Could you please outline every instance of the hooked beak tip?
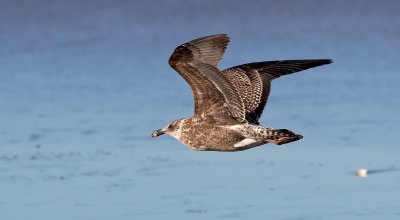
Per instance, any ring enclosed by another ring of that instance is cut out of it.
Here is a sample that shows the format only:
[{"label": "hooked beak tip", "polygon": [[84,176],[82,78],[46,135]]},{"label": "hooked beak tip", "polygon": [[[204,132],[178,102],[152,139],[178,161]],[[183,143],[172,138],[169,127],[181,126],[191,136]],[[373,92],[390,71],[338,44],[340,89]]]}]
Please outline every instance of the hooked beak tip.
[{"label": "hooked beak tip", "polygon": [[164,134],[165,133],[161,130],[163,129],[157,129],[159,130],[154,130],[156,131],[152,132],[151,137],[153,137],[154,138]]}]

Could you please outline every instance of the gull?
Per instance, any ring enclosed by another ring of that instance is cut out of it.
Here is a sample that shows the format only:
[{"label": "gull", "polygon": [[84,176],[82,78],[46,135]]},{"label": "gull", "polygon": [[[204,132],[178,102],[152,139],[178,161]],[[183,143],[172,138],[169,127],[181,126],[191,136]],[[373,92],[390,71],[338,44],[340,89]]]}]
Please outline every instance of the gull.
[{"label": "gull", "polygon": [[194,116],[175,120],[163,128],[154,131],[151,136],[157,137],[163,134],[167,134],[173,137],[191,149],[199,151],[219,151],[228,152],[245,150],[265,144],[270,143],[281,145],[302,139],[304,137],[287,129],[276,129],[261,125],[259,121],[270,94],[271,81],[282,76],[333,62],[328,59],[291,60],[256,62],[236,66],[220,71],[217,66],[222,57],[230,39],[224,34],[218,34],[203,37],[184,43],[176,48],[169,59],[169,64],[189,85],[192,91],[194,99]]}]

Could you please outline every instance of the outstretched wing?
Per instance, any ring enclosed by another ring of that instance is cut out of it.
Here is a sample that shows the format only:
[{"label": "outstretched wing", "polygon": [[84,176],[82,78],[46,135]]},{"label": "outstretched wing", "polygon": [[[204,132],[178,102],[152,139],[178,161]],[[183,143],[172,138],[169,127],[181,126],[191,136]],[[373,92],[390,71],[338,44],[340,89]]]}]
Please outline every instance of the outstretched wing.
[{"label": "outstretched wing", "polygon": [[250,122],[258,124],[259,119],[267,102],[270,91],[271,81],[281,76],[297,72],[322,65],[331,63],[332,61],[328,59],[318,59],[316,60],[297,60],[273,61],[250,63],[232,67],[222,71],[222,73],[236,88],[243,100],[245,107],[245,119]]},{"label": "outstretched wing", "polygon": [[245,121],[245,113],[243,101],[231,82],[224,77],[216,66],[220,60],[227,46],[229,39],[224,33],[219,35],[213,35],[200,38],[191,41],[177,47],[169,59],[169,63],[185,80],[190,86],[193,92],[195,109],[195,115],[202,117],[209,115],[217,117],[229,117],[229,115],[240,121]]}]

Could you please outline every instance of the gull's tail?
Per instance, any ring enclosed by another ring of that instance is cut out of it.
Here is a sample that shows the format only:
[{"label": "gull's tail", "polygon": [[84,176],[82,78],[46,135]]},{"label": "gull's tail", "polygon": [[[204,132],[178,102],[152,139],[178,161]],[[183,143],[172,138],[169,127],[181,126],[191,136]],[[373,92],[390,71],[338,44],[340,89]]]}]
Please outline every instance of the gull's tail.
[{"label": "gull's tail", "polygon": [[285,144],[299,140],[303,138],[303,136],[295,133],[287,129],[278,129],[274,130],[269,130],[268,134],[269,133],[270,133],[267,138],[268,140],[268,142],[273,143],[279,145]]},{"label": "gull's tail", "polygon": [[299,134],[295,134],[295,133],[287,129],[275,129],[267,127],[265,127],[261,125],[246,125],[249,126],[245,129],[246,133],[245,136],[249,138],[255,139],[259,141],[260,142],[269,143],[273,143],[279,145],[280,145],[292,142],[299,140],[303,138],[303,136]]}]

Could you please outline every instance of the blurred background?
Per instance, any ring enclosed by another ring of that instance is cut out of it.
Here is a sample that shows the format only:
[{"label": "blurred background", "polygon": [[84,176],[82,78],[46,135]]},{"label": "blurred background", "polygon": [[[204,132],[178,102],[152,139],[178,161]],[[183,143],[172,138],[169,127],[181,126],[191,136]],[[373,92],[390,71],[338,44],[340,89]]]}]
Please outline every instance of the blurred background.
[{"label": "blurred background", "polygon": [[[98,0],[76,1],[46,0],[1,0],[0,8],[0,219],[180,219],[224,219],[228,218],[263,219],[399,219],[400,172],[383,172],[360,180],[352,174],[359,166],[371,169],[392,169],[400,165],[398,148],[400,97],[398,66],[400,46],[400,2],[395,0],[281,1],[125,1]],[[237,153],[197,152],[190,150],[168,135],[151,140],[150,133],[177,118],[190,117],[193,113],[193,99],[189,87],[168,65],[167,60],[176,46],[198,37],[220,33],[229,34],[231,42],[219,66],[222,69],[245,63],[270,60],[331,58],[335,63],[280,78],[273,82],[271,95],[260,123],[277,128],[286,128],[304,135],[303,140],[280,147],[269,145]]]}]

